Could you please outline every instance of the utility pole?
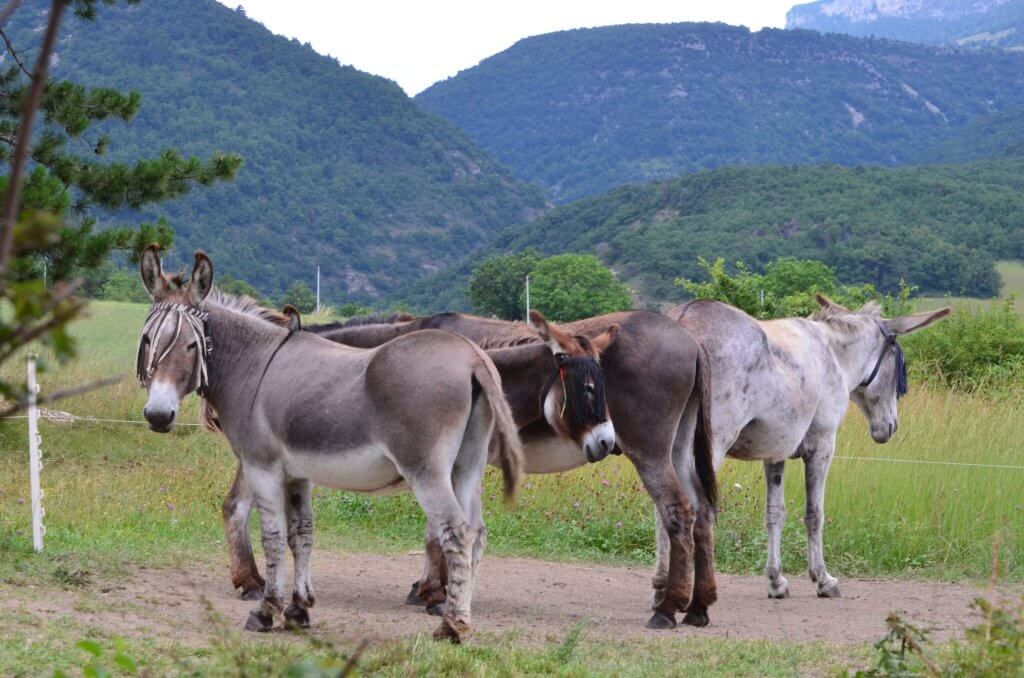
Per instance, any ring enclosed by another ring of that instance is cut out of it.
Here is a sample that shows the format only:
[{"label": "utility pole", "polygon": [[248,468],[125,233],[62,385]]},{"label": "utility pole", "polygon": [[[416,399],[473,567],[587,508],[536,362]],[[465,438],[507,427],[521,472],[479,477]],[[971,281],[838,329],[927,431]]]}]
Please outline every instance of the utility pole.
[{"label": "utility pole", "polygon": [[526,288],[526,295],[525,293],[526,301],[526,322],[529,323],[530,322],[529,313],[531,305],[530,298],[530,277],[527,273],[525,282]]},{"label": "utility pole", "polygon": [[316,280],[316,311],[319,312],[321,307],[320,284],[320,267],[321,266],[317,265]]}]

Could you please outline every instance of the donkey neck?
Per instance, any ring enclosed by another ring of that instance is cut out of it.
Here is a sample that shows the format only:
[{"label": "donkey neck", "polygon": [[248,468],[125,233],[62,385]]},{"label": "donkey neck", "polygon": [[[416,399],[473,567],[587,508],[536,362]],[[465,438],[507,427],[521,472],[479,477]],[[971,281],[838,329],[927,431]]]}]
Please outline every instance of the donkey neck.
[{"label": "donkey neck", "polygon": [[831,349],[844,380],[847,391],[851,393],[856,390],[868,375],[877,359],[881,346],[879,339],[881,336],[874,318],[864,316],[849,324],[826,320],[812,321],[823,333]]},{"label": "donkey neck", "polygon": [[205,309],[209,314],[209,333],[213,348],[209,363],[209,385],[206,397],[217,411],[223,422],[238,416],[246,417],[262,373],[275,350],[288,335],[287,330],[264,319],[209,302]]}]

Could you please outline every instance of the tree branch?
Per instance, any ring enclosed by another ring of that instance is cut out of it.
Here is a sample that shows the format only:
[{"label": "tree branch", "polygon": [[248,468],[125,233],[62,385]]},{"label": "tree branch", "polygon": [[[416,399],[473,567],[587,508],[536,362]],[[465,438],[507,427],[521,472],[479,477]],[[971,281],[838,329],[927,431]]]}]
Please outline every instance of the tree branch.
[{"label": "tree branch", "polygon": [[[83,385],[62,390],[37,398],[37,404],[41,405],[57,401],[66,398],[84,394],[102,388],[119,383],[124,379],[124,374],[97,380]],[[0,419],[12,416],[26,409],[28,404],[27,399],[20,399],[0,412]]]},{"label": "tree branch", "polygon": [[8,51],[22,71],[31,78],[32,76],[31,72],[27,69],[14,47],[7,33],[0,27],[0,35],[6,45]]},{"label": "tree branch", "polygon": [[3,215],[0,219],[0,293],[6,290],[8,266],[12,251],[15,226],[20,209],[21,192],[26,163],[29,155],[32,138],[32,128],[47,79],[48,64],[56,42],[62,17],[66,6],[66,0],[53,0],[42,48],[36,62],[29,91],[24,104],[14,154],[11,161],[11,171],[5,199]]},{"label": "tree branch", "polygon": [[11,0],[0,12],[0,26],[3,26],[10,17],[18,8],[21,4],[23,0]]}]

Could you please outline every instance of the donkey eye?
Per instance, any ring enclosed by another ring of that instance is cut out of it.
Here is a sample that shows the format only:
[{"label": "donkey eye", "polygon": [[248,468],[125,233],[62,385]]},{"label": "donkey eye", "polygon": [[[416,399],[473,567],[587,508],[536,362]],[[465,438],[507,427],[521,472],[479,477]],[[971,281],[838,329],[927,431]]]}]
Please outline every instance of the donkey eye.
[{"label": "donkey eye", "polygon": [[197,348],[197,342],[193,342],[189,344],[188,343],[187,350],[190,351],[195,351]]}]

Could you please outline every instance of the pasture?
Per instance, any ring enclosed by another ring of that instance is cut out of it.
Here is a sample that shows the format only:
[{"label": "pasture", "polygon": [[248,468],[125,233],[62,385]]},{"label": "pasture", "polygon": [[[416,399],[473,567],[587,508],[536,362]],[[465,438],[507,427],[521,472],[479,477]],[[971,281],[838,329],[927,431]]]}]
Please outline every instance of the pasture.
[{"label": "pasture", "polygon": [[[1008,296],[1013,295],[1015,299],[1015,306],[1018,312],[1024,313],[1024,262],[1014,261],[1001,261],[996,263],[996,268],[1002,280],[1001,296]],[[974,308],[986,309],[991,306],[993,300],[958,296],[950,297],[922,297],[917,300],[916,307],[922,310],[928,310],[951,304],[955,307]]]},{"label": "pasture", "polygon": [[[160,579],[176,567],[202,567],[229,589],[219,508],[234,469],[234,458],[222,440],[195,427],[180,427],[170,435],[157,435],[137,423],[42,421],[47,544],[44,556],[31,555],[24,420],[0,423],[0,596],[7,633],[0,645],[0,665],[18,673],[46,657],[56,668],[78,666],[90,655],[74,643],[90,637],[102,646],[101,663],[113,661],[117,635],[125,636],[123,654],[160,672],[199,667],[216,671],[279,669],[306,656],[341,663],[356,639],[341,633],[333,639],[243,636],[234,630],[235,618],[207,620],[189,633],[205,637],[174,642],[88,624],[89,611],[104,613],[104,592],[127,580]],[[1000,579],[1014,586],[1024,581],[1024,504],[1021,496],[1024,401],[1016,397],[995,399],[923,387],[911,381],[911,393],[901,404],[901,430],[889,445],[875,446],[859,413],[851,412],[842,428],[826,498],[825,552],[831,571],[842,580],[853,577],[982,583],[992,576],[993,544],[999,542]],[[386,673],[516,671],[616,672],[616,666],[645,672],[790,673],[821,672],[862,663],[867,644],[791,643],[716,638],[683,630],[618,642],[588,635],[586,623],[522,644],[515,630],[491,633],[481,623],[477,633],[488,640],[457,648],[433,644],[425,633],[433,623],[410,607],[407,614],[419,621],[424,634],[374,645],[363,657],[361,668]],[[653,509],[628,462],[614,457],[571,474],[527,477],[517,509],[502,508],[498,474],[489,471],[485,491],[489,541],[484,571],[497,556],[525,556],[549,561],[648,567],[653,561]],[[411,495],[377,498],[316,489],[314,496],[318,561],[330,560],[329,550],[404,555],[422,548],[422,515]],[[132,370],[136,339],[147,309],[143,305],[96,301],[89,318],[74,326],[82,349],[76,362],[52,366],[42,378],[43,391]],[[763,482],[760,465],[732,461],[719,476],[723,497],[717,535],[718,565],[723,573],[758,576],[764,567]],[[118,386],[60,402],[53,409],[105,419],[140,421],[144,394],[129,376]],[[792,582],[806,583],[802,467],[793,461],[786,479],[788,517],[783,538],[783,565]],[[197,423],[197,399],[188,398],[181,422]],[[61,600],[59,615],[40,614],[41,600]],[[879,636],[890,601],[877,600]],[[413,565],[397,587],[404,592],[419,571]],[[635,599],[637,626],[641,625],[647,599]],[[11,360],[4,376],[12,379],[24,364]]]}]

